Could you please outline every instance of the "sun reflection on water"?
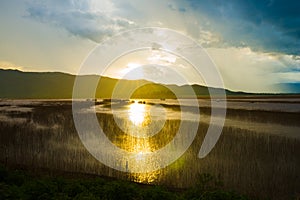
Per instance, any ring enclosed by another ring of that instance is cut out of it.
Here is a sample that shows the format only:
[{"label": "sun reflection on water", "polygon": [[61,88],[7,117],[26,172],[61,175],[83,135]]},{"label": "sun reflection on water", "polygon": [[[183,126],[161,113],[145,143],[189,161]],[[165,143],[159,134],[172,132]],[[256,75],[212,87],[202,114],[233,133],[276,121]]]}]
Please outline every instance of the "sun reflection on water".
[{"label": "sun reflection on water", "polygon": [[[142,168],[147,169],[145,168],[150,167],[151,164],[154,164],[150,162],[149,164],[149,159],[148,155],[152,153],[149,140],[147,139],[143,139],[145,140],[138,140],[134,146],[133,152],[137,153],[136,154],[135,157],[135,164]],[[159,169],[158,171],[156,171],[145,173],[137,173],[131,174],[131,175],[134,180],[134,181],[142,183],[152,183],[156,181],[157,180],[160,173]]]},{"label": "sun reflection on water", "polygon": [[[162,163],[162,159],[158,157],[157,151],[168,144],[173,135],[169,133],[168,129],[177,130],[176,126],[169,127],[169,121],[166,121],[166,111],[164,107],[158,104],[147,103],[146,100],[131,100],[127,104],[113,104],[116,111],[114,117],[114,122],[121,129],[115,129],[107,124],[106,128],[107,128],[106,134],[108,134],[112,143],[124,151],[124,155],[121,155],[115,165],[121,166],[123,171],[127,173],[131,180],[144,183],[155,183],[160,179],[162,171],[160,169],[153,171],[153,169],[157,169]],[[144,172],[142,173],[135,173],[137,172]]]},{"label": "sun reflection on water", "polygon": [[128,118],[133,125],[141,128],[146,127],[150,125],[152,121],[151,119],[150,106],[146,104],[145,105],[145,101],[139,101],[135,100],[132,104],[129,105],[128,114]]},{"label": "sun reflection on water", "polygon": [[[128,119],[132,124],[128,126],[127,132],[127,136],[129,143],[124,144],[123,148],[128,151],[135,153],[134,160],[132,164],[136,165],[136,167],[145,168],[149,167],[153,163],[149,163],[149,156],[155,149],[155,144],[152,144],[147,136],[147,128],[151,123],[151,119],[150,110],[148,105],[143,103],[142,101],[135,100],[128,106]],[[159,174],[158,170],[154,172],[144,173],[136,173],[130,175],[136,182],[151,183],[158,179]]]},{"label": "sun reflection on water", "polygon": [[141,126],[145,120],[146,114],[145,104],[142,104],[135,101],[134,103],[130,104],[128,112],[129,118],[132,123],[137,126]]}]

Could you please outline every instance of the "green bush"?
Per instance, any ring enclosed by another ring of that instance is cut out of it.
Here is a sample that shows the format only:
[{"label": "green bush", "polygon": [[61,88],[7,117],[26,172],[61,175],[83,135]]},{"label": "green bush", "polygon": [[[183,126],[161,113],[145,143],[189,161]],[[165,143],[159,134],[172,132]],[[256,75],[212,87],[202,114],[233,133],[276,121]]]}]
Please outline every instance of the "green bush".
[{"label": "green bush", "polygon": [[138,189],[132,184],[128,184],[128,182],[116,181],[112,181],[114,182],[110,182],[103,187],[104,193],[104,199],[111,200],[121,200],[119,199],[125,200],[138,199],[139,195]]},{"label": "green bush", "polygon": [[240,195],[237,194],[233,192],[229,192],[221,190],[221,188],[223,184],[221,180],[217,179],[211,175],[206,173],[202,174],[199,174],[198,181],[195,186],[186,191],[184,195],[184,199],[195,200],[247,200],[248,198],[244,196]]},{"label": "green bush", "polygon": [[161,186],[145,186],[126,181],[110,180],[99,178],[85,178],[81,179],[77,178],[72,179],[60,178],[39,178],[30,176],[21,171],[9,171],[0,166],[0,200],[13,199],[20,199],[29,200],[33,199],[40,200],[69,200],[73,199],[80,200],[162,200],[181,200],[185,199],[194,200],[247,200],[248,198],[232,192],[223,191],[221,188],[222,184],[220,180],[217,179],[209,174],[203,174],[199,175],[198,182],[195,186],[182,192],[173,192]]},{"label": "green bush", "polygon": [[179,195],[175,195],[175,194],[168,191],[164,188],[159,186],[154,186],[149,189],[144,191],[142,194],[142,199],[145,200],[162,200],[160,199],[169,200],[173,200],[179,197],[177,196]]}]

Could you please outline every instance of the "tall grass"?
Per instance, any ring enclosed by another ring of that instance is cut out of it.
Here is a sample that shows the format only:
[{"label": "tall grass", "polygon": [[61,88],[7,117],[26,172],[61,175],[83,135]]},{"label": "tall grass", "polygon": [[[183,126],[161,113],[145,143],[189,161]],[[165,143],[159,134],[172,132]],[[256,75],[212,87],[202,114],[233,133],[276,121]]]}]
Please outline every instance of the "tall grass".
[{"label": "tall grass", "polygon": [[[208,127],[206,123],[200,123],[197,136],[187,152],[171,165],[153,173],[143,174],[133,174],[117,171],[103,165],[87,152],[80,140],[75,129],[72,114],[71,105],[67,103],[60,105],[48,103],[35,106],[33,112],[21,113],[1,113],[15,117],[24,117],[27,121],[6,122],[0,121],[0,162],[9,167],[16,167],[39,171],[44,169],[58,171],[93,174],[114,177],[121,179],[156,184],[163,184],[170,187],[183,188],[194,186],[197,182],[197,174],[209,173],[223,180],[225,189],[237,191],[255,197],[277,199],[285,199],[292,198],[300,194],[300,159],[299,155],[300,145],[299,139],[267,134],[231,127],[225,125],[220,139],[211,153],[203,159],[199,159],[197,155]],[[121,147],[128,143],[136,143],[138,139],[124,134],[116,125],[111,115],[105,114],[97,114],[99,124],[105,129],[104,131],[113,142]],[[179,120],[168,120],[162,130],[156,135],[148,139],[147,143],[152,144],[153,150],[161,148],[172,139],[174,131],[178,129]],[[266,119],[264,112],[261,117],[259,112],[254,112],[255,116],[248,110],[248,118],[262,119],[272,121],[270,114]]]}]

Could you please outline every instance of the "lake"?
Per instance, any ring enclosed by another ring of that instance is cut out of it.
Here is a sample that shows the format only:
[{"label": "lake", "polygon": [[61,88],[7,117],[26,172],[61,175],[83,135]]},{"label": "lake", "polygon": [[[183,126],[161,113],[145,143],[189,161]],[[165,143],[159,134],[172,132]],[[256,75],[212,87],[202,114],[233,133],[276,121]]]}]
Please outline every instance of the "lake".
[{"label": "lake", "polygon": [[[102,155],[102,161],[109,162],[104,165],[88,152],[78,133],[74,120],[74,113],[72,113],[72,102],[68,100],[0,100],[0,145],[1,149],[0,160],[3,164],[13,167],[20,167],[32,170],[39,170],[62,171],[101,175],[150,184],[162,184],[170,187],[185,188],[194,185],[197,181],[199,174],[208,173],[221,179],[224,183],[224,189],[233,190],[256,197],[278,199],[287,199],[300,193],[300,159],[298,155],[300,148],[300,98],[254,99],[236,98],[227,100],[226,118],[221,136],[212,150],[205,158],[199,158],[198,154],[211,122],[211,104],[209,100],[202,99],[197,101],[198,105],[190,100],[153,100],[148,99],[120,101],[97,100],[96,104],[86,101],[77,101],[81,106],[76,112],[83,117],[81,121],[87,138],[92,135],[94,139],[88,141],[94,150]],[[100,127],[105,135],[105,140],[96,141],[100,138],[99,132],[94,132],[95,128]],[[174,144],[166,152],[159,154],[155,153],[162,149],[170,143]],[[93,124],[89,116],[94,116],[97,120],[97,125]],[[213,118],[223,117],[217,115]],[[106,145],[112,143],[113,147]]]}]

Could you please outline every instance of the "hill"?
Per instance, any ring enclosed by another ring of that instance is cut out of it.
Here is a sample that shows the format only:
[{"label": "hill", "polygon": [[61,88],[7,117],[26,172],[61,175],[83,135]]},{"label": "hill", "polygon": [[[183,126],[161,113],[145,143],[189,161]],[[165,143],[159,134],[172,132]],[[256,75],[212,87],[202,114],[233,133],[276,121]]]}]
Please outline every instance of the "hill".
[{"label": "hill", "polygon": [[[24,72],[16,70],[6,70],[0,69],[0,98],[5,98],[20,99],[25,98],[48,99],[67,99],[72,98],[73,85],[76,77],[75,75],[57,72]],[[105,77],[101,77],[100,82],[99,80],[100,76],[94,75],[84,75],[79,77],[81,81],[83,91],[88,91],[90,85],[97,84],[96,96],[89,98],[111,98],[113,90],[117,84],[121,87],[116,97],[119,98],[126,97],[127,92],[139,85],[144,85],[135,90],[131,97],[132,98],[175,98],[174,92],[179,95],[180,98],[188,98],[192,96],[190,88],[191,86],[198,97],[208,97],[209,95],[207,87],[199,85],[182,85],[184,86],[158,84],[144,80],[121,80]],[[234,92],[226,90],[227,95],[245,95],[248,93],[238,92]],[[222,90],[217,88],[210,88],[216,95]],[[82,96],[83,98],[88,96]]]}]

